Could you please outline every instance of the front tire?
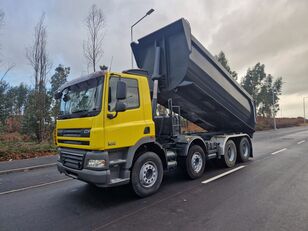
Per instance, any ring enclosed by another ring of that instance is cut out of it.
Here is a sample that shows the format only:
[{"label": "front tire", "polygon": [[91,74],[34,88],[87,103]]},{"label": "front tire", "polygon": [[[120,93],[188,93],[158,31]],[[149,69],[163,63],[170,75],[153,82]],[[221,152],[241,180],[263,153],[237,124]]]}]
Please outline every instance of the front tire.
[{"label": "front tire", "polygon": [[135,193],[140,197],[145,197],[150,195],[156,192],[159,188],[161,184],[163,177],[163,167],[162,162],[158,155],[152,152],[147,152],[139,156],[137,160],[136,160],[132,169],[131,180],[132,187]]},{"label": "front tire", "polygon": [[189,148],[188,154],[186,158],[186,172],[190,179],[193,179],[200,178],[203,174],[205,167],[205,155],[203,150],[200,146],[196,145],[194,145]]}]

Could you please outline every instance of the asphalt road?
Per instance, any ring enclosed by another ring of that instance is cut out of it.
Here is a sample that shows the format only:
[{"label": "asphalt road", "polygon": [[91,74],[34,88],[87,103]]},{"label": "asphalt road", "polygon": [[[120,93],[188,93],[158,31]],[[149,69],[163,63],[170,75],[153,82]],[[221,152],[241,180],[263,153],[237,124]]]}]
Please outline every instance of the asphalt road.
[{"label": "asphalt road", "polygon": [[[247,163],[237,165],[231,174],[227,174],[230,169],[216,167],[211,163],[207,163],[207,167],[203,177],[193,181],[187,180],[181,171],[176,172],[165,176],[160,191],[153,196],[143,199],[139,199],[133,194],[128,186],[106,189],[95,188],[81,182],[67,178],[57,172],[55,166],[51,166],[19,172],[0,174],[0,230],[138,230],[293,230],[308,230],[308,127],[297,127],[274,131],[260,132],[256,133],[253,141],[254,145],[254,158]],[[224,174],[221,178],[215,177]]]}]

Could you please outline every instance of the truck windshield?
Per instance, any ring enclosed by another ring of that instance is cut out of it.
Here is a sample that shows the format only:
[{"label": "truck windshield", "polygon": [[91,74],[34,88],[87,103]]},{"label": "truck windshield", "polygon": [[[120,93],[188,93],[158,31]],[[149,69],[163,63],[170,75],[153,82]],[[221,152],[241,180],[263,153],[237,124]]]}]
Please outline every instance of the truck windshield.
[{"label": "truck windshield", "polygon": [[80,83],[70,86],[63,90],[62,96],[61,98],[59,119],[75,118],[82,117],[94,116],[98,114],[101,110],[102,95],[103,87],[103,79],[101,76],[96,78],[90,79]]}]

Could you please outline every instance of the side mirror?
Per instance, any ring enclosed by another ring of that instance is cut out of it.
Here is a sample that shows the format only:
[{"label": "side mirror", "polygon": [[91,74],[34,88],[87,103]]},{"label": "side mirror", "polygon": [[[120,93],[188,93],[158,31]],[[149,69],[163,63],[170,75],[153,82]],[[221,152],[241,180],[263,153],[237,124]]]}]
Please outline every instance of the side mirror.
[{"label": "side mirror", "polygon": [[122,112],[126,111],[126,106],[123,102],[117,101],[115,107],[115,113],[116,111],[115,115],[113,114],[107,114],[107,116],[109,119],[113,119],[117,117],[118,113],[118,112]]},{"label": "side mirror", "polygon": [[70,100],[70,96],[67,94],[65,94],[63,98],[63,101],[66,102]]},{"label": "side mirror", "polygon": [[120,80],[117,83],[116,99],[118,100],[122,100],[126,99],[127,91],[126,83]]},{"label": "side mirror", "polygon": [[61,98],[62,96],[62,92],[57,92],[54,94],[54,98],[57,100]]},{"label": "side mirror", "polygon": [[126,105],[122,102],[118,101],[117,103],[116,101],[115,110],[117,112],[124,112],[126,109]]}]

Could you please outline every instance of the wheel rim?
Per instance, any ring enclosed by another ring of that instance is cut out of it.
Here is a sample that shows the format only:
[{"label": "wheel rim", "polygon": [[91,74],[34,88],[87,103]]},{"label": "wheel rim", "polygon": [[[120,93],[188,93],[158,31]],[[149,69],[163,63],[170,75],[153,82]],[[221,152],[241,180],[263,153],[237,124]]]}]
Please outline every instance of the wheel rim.
[{"label": "wheel rim", "polygon": [[156,182],[158,177],[157,167],[155,163],[151,161],[147,161],[149,162],[144,163],[141,168],[140,171],[139,176],[140,182],[143,187],[148,188],[152,187]]},{"label": "wheel rim", "polygon": [[228,159],[231,163],[232,162],[235,160],[235,152],[234,147],[233,149],[231,145],[230,144],[227,150],[227,153]]},{"label": "wheel rim", "polygon": [[243,142],[242,147],[242,154],[244,157],[248,157],[249,152],[249,148],[247,142],[245,142],[247,141]]},{"label": "wheel rim", "polygon": [[192,168],[195,173],[199,173],[201,171],[203,164],[203,162],[201,154],[199,152],[195,152],[192,156],[191,164]]}]

